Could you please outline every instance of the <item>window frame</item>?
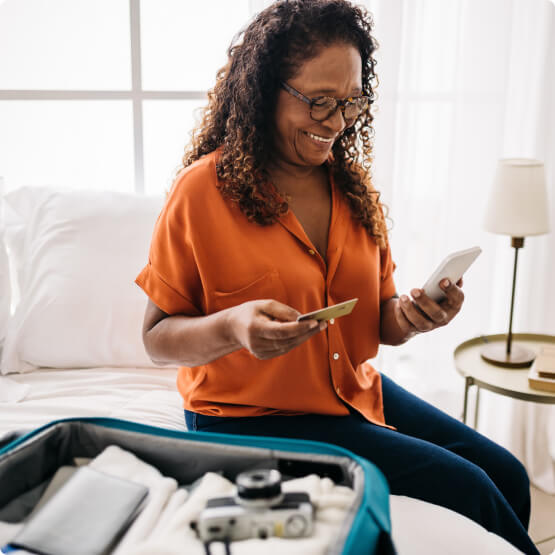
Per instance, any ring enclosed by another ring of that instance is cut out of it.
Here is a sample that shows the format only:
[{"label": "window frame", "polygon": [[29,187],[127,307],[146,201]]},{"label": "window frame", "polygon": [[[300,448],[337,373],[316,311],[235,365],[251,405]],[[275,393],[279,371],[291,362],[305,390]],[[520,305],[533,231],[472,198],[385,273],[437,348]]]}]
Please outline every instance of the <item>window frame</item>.
[{"label": "window frame", "polygon": [[129,0],[129,8],[131,76],[131,90],[109,90],[105,91],[95,90],[14,90],[0,89],[0,101],[11,100],[48,100],[52,101],[83,100],[128,100],[132,101],[134,178],[134,193],[145,194],[143,103],[148,100],[198,100],[207,99],[207,90],[159,91],[152,91],[144,90],[142,86],[141,18],[140,0]]}]

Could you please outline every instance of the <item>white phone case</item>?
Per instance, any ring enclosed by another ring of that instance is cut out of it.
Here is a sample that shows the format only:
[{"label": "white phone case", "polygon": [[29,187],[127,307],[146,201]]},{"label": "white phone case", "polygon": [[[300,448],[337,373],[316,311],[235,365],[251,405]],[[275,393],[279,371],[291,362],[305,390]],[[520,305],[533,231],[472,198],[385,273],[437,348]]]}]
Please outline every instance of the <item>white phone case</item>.
[{"label": "white phone case", "polygon": [[423,287],[424,292],[432,299],[436,302],[442,300],[445,296],[444,291],[439,287],[439,283],[442,279],[447,278],[453,283],[456,283],[462,276],[482,251],[480,247],[476,246],[468,249],[455,252],[447,256],[427,281]]}]

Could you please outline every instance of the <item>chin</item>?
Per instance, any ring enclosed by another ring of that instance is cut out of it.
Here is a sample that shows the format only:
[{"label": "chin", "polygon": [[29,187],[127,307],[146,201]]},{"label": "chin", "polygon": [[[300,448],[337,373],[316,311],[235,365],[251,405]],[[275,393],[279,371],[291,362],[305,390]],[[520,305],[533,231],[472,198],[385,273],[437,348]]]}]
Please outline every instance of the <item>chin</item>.
[{"label": "chin", "polygon": [[329,154],[331,152],[331,148],[328,152],[321,154],[316,155],[314,154],[307,156],[303,158],[305,161],[311,165],[315,166],[319,166],[323,164],[328,160]]},{"label": "chin", "polygon": [[305,149],[296,152],[298,160],[304,165],[315,166],[321,165],[327,161],[331,151],[331,147],[325,150],[318,152],[314,152],[313,150]]}]

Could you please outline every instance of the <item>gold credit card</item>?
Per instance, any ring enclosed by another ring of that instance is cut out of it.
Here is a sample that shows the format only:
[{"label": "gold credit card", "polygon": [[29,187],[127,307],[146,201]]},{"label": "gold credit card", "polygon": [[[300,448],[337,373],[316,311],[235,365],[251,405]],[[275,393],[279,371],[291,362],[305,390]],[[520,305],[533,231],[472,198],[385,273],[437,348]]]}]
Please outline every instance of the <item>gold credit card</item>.
[{"label": "gold credit card", "polygon": [[301,315],[297,319],[297,321],[302,321],[310,319],[314,319],[320,321],[325,321],[350,314],[358,300],[358,297],[344,302],[311,312]]}]

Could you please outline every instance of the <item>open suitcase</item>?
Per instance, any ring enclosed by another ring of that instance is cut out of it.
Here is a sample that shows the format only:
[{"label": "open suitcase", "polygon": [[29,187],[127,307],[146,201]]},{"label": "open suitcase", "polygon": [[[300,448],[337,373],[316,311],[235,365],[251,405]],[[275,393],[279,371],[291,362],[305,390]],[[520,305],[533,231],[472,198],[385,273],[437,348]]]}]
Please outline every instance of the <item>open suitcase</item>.
[{"label": "open suitcase", "polygon": [[390,537],[389,492],[386,480],[378,469],[369,462],[338,446],[316,442],[277,438],[242,436],[195,432],[183,432],[153,427],[126,421],[107,418],[77,418],[55,421],[9,443],[0,449],[0,520],[7,522],[17,521],[32,509],[58,468],[72,463],[75,458],[94,458],[110,445],[118,446],[158,469],[165,476],[173,477],[180,484],[190,484],[198,480],[207,472],[218,472],[233,482],[239,473],[259,468],[279,470],[284,480],[311,474],[330,478],[336,484],[350,487],[354,492],[354,499],[334,540],[327,548],[327,554],[386,554],[395,553]]}]

